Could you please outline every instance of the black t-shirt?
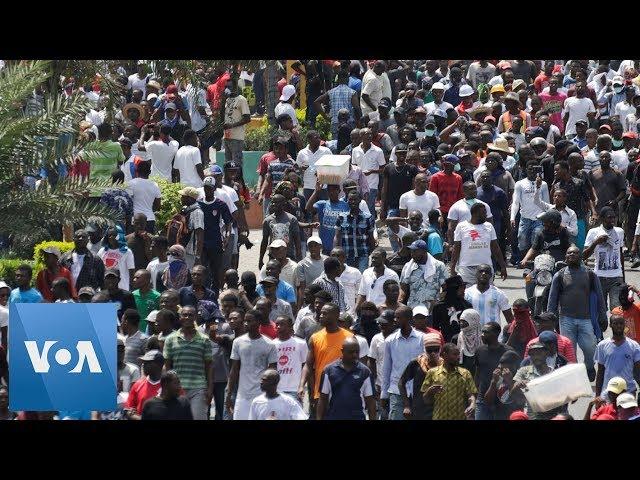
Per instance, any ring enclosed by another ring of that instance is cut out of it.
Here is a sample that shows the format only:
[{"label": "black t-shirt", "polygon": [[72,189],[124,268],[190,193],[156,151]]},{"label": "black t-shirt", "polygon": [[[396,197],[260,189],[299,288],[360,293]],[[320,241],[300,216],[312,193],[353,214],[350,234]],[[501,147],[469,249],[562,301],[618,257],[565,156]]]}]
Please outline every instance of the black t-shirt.
[{"label": "black t-shirt", "polygon": [[554,176],[554,169],[555,161],[553,156],[547,156],[540,161],[540,164],[543,168],[543,180],[549,185],[553,184]]},{"label": "black t-shirt", "polygon": [[137,309],[136,305],[135,300],[133,296],[130,292],[123,289],[118,289],[117,293],[113,294],[108,291],[109,297],[111,302],[120,302],[120,307],[117,312],[118,319],[121,319],[122,315],[126,309]]},{"label": "black t-shirt", "polygon": [[476,351],[475,359],[476,371],[476,376],[478,383],[477,387],[479,392],[479,397],[483,397],[490,384],[493,372],[497,368],[500,359],[505,352],[514,349],[501,343],[500,342],[496,348],[490,348],[486,345],[481,345]]},{"label": "black t-shirt", "polygon": [[591,184],[587,177],[583,178],[572,177],[568,182],[558,181],[553,184],[553,189],[563,188],[567,194],[567,207],[571,209],[575,212],[578,219],[585,219],[590,199],[590,194]]},{"label": "black t-shirt", "polygon": [[148,400],[144,405],[141,416],[142,420],[193,420],[189,399],[181,397],[166,401],[159,397],[155,397]]},{"label": "black t-shirt", "polygon": [[544,229],[536,233],[531,247],[538,252],[548,251],[551,256],[557,261],[564,261],[566,254],[566,252],[570,245],[568,234],[565,228],[561,228],[558,233],[552,233],[548,232]]},{"label": "black t-shirt", "polygon": [[413,380],[413,395],[411,399],[412,413],[412,420],[431,420],[433,412],[433,405],[429,406],[425,404],[422,392],[419,390],[424,381],[426,374],[422,369],[416,359],[415,360],[410,361],[405,370],[404,373],[405,378],[409,381]]},{"label": "black t-shirt", "polygon": [[388,182],[387,197],[387,205],[388,209],[399,209],[399,199],[401,195],[413,189],[413,181],[415,177],[419,172],[416,166],[407,164],[399,168],[395,163],[391,163],[386,165],[383,172],[384,181]]},{"label": "black t-shirt", "polygon": [[520,79],[524,80],[526,84],[531,84],[535,78],[536,74],[535,71],[535,67],[526,60],[520,63],[511,62],[514,79]]}]

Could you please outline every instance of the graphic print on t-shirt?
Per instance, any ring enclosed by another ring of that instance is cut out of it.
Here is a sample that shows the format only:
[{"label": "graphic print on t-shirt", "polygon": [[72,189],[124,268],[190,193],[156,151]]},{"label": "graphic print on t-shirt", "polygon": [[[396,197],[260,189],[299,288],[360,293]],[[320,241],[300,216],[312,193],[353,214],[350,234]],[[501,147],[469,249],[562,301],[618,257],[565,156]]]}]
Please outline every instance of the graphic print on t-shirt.
[{"label": "graphic print on t-shirt", "polygon": [[105,252],[103,260],[105,265],[106,269],[114,268],[118,268],[119,260],[121,259],[122,255],[119,250],[110,250]]},{"label": "graphic print on t-shirt", "polygon": [[289,245],[289,223],[271,223],[272,235],[272,239],[275,240],[280,239],[284,241]]},{"label": "graphic print on t-shirt", "polygon": [[610,270],[616,270],[619,268],[618,264],[618,260],[619,256],[617,251],[613,248],[612,251],[603,250],[598,253],[598,269],[603,271]]}]

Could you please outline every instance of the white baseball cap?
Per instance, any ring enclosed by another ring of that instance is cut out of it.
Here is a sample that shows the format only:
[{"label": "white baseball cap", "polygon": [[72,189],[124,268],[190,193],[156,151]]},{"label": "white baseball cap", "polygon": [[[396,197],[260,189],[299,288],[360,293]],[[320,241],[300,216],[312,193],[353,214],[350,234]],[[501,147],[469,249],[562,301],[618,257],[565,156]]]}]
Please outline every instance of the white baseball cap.
[{"label": "white baseball cap", "polygon": [[429,312],[428,308],[424,305],[419,305],[415,307],[414,307],[412,311],[413,316],[419,315],[428,316]]},{"label": "white baseball cap", "polygon": [[295,86],[288,84],[284,86],[282,93],[279,100],[282,101],[287,101],[296,93]]},{"label": "white baseball cap", "polygon": [[316,243],[322,245],[322,241],[319,236],[315,235],[313,236],[311,236],[307,241],[307,245],[309,245],[311,243]]},{"label": "white baseball cap", "polygon": [[623,393],[618,396],[616,401],[617,407],[625,409],[630,408],[637,407],[638,405],[634,395],[630,393]]},{"label": "white baseball cap", "polygon": [[271,242],[272,243],[268,246],[271,248],[278,248],[287,247],[287,243],[283,240],[282,239],[278,239]]},{"label": "white baseball cap", "polygon": [[435,82],[432,86],[431,90],[445,90],[445,87],[443,83],[439,82]]},{"label": "white baseball cap", "polygon": [[10,289],[10,286],[6,283],[4,281],[0,281],[0,289],[6,288]]}]

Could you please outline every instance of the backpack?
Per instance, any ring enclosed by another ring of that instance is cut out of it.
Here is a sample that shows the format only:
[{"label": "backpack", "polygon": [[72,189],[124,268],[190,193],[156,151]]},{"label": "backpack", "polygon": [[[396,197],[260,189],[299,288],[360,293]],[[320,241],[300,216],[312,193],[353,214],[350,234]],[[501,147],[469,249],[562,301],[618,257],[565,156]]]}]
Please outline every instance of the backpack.
[{"label": "backpack", "polygon": [[167,237],[169,246],[177,244],[181,244],[182,246],[186,247],[190,241],[192,232],[188,228],[191,211],[187,212],[184,209],[179,213],[174,214],[167,222],[164,229],[165,236]]}]

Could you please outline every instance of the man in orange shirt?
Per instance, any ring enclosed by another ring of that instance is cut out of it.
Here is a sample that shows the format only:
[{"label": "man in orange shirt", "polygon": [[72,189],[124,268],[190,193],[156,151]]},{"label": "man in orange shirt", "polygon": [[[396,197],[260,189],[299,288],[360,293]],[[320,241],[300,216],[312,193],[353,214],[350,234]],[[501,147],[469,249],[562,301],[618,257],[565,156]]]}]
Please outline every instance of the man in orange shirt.
[{"label": "man in orange shirt", "polygon": [[342,352],[342,347],[345,339],[354,336],[350,331],[343,329],[338,326],[340,311],[337,305],[333,303],[326,303],[322,309],[320,315],[320,322],[323,328],[312,335],[309,341],[309,348],[307,358],[304,366],[298,391],[300,398],[304,395],[305,386],[308,382],[313,388],[313,399],[310,399],[310,417],[312,412],[315,412],[315,405],[320,396],[319,391],[320,379],[325,366],[341,358]]},{"label": "man in orange shirt", "polygon": [[622,316],[625,320],[625,336],[626,336],[636,341],[640,341],[640,302],[633,303],[633,293],[640,296],[640,291],[634,286],[623,284],[620,289],[619,296],[620,305],[612,310],[612,314]]}]

